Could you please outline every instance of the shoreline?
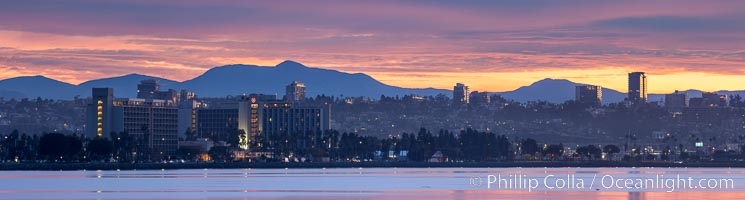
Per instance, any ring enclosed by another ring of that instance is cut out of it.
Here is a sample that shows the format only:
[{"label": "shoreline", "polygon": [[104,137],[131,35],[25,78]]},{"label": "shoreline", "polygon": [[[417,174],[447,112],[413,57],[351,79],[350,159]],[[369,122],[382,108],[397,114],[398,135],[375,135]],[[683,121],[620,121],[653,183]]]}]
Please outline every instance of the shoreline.
[{"label": "shoreline", "polygon": [[581,162],[573,161],[513,161],[509,162],[477,162],[457,163],[453,162],[441,163],[417,162],[371,162],[349,163],[320,162],[316,163],[249,163],[245,162],[227,163],[180,163],[176,164],[166,163],[50,163],[0,163],[0,171],[64,171],[87,170],[156,170],[167,169],[171,170],[176,169],[239,169],[243,168],[266,169],[274,169],[289,168],[293,169],[316,168],[425,168],[545,168],[605,168],[628,167],[641,167],[684,168],[688,167],[695,168],[745,168],[745,162],[702,162],[680,163],[658,162],[628,162],[606,161],[585,161]]}]

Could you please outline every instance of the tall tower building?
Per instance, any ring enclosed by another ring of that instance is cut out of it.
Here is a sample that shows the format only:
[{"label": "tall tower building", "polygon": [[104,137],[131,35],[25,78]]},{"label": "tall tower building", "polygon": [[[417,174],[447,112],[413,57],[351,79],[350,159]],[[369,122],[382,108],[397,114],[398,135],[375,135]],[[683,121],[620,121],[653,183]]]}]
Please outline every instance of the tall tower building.
[{"label": "tall tower building", "polygon": [[125,98],[114,99],[112,121],[112,131],[119,132],[127,132],[130,136],[142,140],[137,146],[137,150],[141,156],[145,156],[148,158],[163,158],[177,153],[178,145],[178,109],[175,104],[169,101],[161,100],[149,100]]},{"label": "tall tower building", "polygon": [[92,88],[92,102],[88,105],[87,122],[87,132],[89,136],[94,137],[104,137],[104,134],[109,134],[112,130],[111,124],[112,118],[112,106],[114,99],[113,88]]},{"label": "tall tower building", "polygon": [[293,81],[292,83],[286,86],[286,91],[285,100],[289,101],[298,102],[304,100],[306,96],[305,87],[304,83],[297,81]]},{"label": "tall tower building", "polygon": [[667,111],[676,112],[680,112],[684,109],[682,108],[688,107],[689,103],[689,100],[686,92],[676,91],[674,93],[665,95],[665,107],[669,110]]},{"label": "tall tower building", "polygon": [[111,132],[121,133],[126,132],[132,137],[142,142],[137,145],[138,155],[143,155],[149,158],[163,158],[163,156],[175,155],[178,145],[178,109],[172,101],[158,100],[131,99],[125,98],[115,99],[112,88],[93,88],[92,93],[92,101],[89,105],[86,117],[87,135],[93,137],[109,137]]},{"label": "tall tower building", "polygon": [[160,91],[160,85],[158,80],[152,79],[148,79],[146,80],[142,80],[137,86],[137,98],[142,99],[152,99],[154,98],[156,93]]},{"label": "tall tower building", "polygon": [[491,102],[491,100],[488,92],[484,92],[474,91],[470,93],[469,98],[469,105],[470,105],[478,107],[487,107]]},{"label": "tall tower building", "polygon": [[602,87],[600,86],[588,85],[583,85],[581,86],[576,86],[576,93],[575,91],[576,96],[575,100],[583,104],[588,105],[598,106],[602,104]]},{"label": "tall tower building", "polygon": [[633,72],[628,74],[628,100],[632,102],[647,102],[647,80],[644,72]]},{"label": "tall tower building", "polygon": [[453,98],[454,104],[468,104],[469,102],[469,90],[468,86],[467,86],[462,83],[458,83],[454,86],[453,93]]},{"label": "tall tower building", "polygon": [[[239,147],[243,149],[259,148],[266,144],[271,143],[276,134],[301,134],[305,137],[314,138],[321,135],[325,130],[329,129],[330,117],[330,107],[328,103],[322,106],[302,105],[282,100],[278,100],[275,95],[251,94],[236,102],[228,102],[224,105],[203,107],[197,109],[197,134],[203,137],[214,135],[219,140],[226,140],[231,136],[230,131],[238,130],[244,137],[239,137]],[[305,146],[314,144],[301,144]]]}]

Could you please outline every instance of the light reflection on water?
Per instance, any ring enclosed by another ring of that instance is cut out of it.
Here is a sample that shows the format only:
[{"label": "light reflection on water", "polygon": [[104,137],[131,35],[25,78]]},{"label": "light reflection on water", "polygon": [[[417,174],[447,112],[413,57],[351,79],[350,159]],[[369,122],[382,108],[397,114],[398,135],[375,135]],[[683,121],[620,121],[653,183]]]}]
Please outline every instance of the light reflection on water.
[{"label": "light reflection on water", "polygon": [[[376,200],[399,199],[420,199],[424,200],[443,199],[745,199],[745,170],[722,168],[491,168],[346,168],[342,169],[218,169],[99,171],[0,171],[0,199],[372,199]],[[660,174],[670,175],[681,174],[694,177],[731,178],[735,180],[735,188],[726,190],[663,192],[647,192],[639,191],[588,189],[553,190],[542,188],[529,192],[525,190],[495,189],[476,188],[469,184],[469,178],[489,174],[526,174],[526,177],[542,177],[548,174],[573,175],[578,177],[589,178],[596,174],[606,174],[633,177]]]}]

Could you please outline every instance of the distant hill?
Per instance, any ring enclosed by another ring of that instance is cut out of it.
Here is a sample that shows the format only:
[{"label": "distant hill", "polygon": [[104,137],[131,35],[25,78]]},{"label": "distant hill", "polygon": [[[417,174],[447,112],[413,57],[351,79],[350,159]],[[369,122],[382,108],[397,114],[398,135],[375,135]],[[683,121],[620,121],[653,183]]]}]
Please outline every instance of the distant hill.
[{"label": "distant hill", "polygon": [[[285,61],[275,66],[267,66],[245,65],[240,64],[215,67],[190,80],[179,82],[158,77],[136,74],[92,80],[76,85],[69,84],[42,76],[26,76],[0,80],[0,96],[7,99],[14,98],[34,98],[38,97],[54,99],[71,99],[77,96],[81,98],[89,97],[93,87],[114,87],[116,97],[136,97],[136,86],[141,80],[150,79],[158,79],[161,84],[161,90],[172,89],[185,89],[193,91],[202,97],[221,97],[251,93],[277,94],[282,98],[286,85],[293,81],[305,82],[307,95],[312,96],[323,94],[333,96],[365,96],[377,99],[381,95],[389,96],[414,94],[426,96],[441,94],[452,96],[452,90],[425,88],[405,88],[388,85],[380,82],[366,74],[360,73],[347,73],[334,70],[307,67],[299,63],[291,61]],[[563,79],[553,79],[547,78],[512,91],[502,92],[495,92],[505,98],[521,102],[536,101],[546,101],[554,103],[561,103],[575,98],[575,86],[586,84],[573,82]],[[603,104],[623,101],[627,94],[603,87]],[[664,94],[649,94],[649,102],[663,102]],[[719,94],[745,96],[745,91],[718,91]],[[701,91],[694,90],[686,90],[690,97],[701,97]]]},{"label": "distant hill", "polygon": [[23,97],[30,98],[34,98],[38,97],[54,99],[71,99],[74,95],[71,93],[77,86],[59,81],[42,76],[23,76],[2,80],[0,80],[0,97],[7,98],[18,98]]},{"label": "distant hill", "polygon": [[[576,83],[563,79],[554,79],[546,78],[530,85],[521,87],[513,91],[496,93],[507,99],[511,99],[519,102],[538,101],[545,101],[555,103],[562,103],[566,101],[575,99],[575,86],[586,85],[588,84]],[[603,88],[602,92],[604,104],[623,101],[627,94],[606,88]]]},{"label": "distant hill", "polygon": [[0,97],[7,98],[34,98],[38,97],[56,99],[71,99],[77,96],[81,98],[89,97],[93,87],[113,87],[117,97],[136,97],[136,86],[141,80],[150,79],[160,80],[161,90],[172,89],[185,89],[193,91],[202,97],[221,97],[251,93],[277,94],[282,98],[286,86],[293,81],[299,81],[304,82],[307,88],[307,96],[313,96],[321,94],[336,96],[365,96],[375,98],[385,95],[389,96],[415,94],[426,96],[433,96],[439,94],[452,95],[451,91],[447,90],[428,88],[403,88],[384,84],[365,74],[359,73],[352,74],[332,70],[307,67],[299,63],[291,61],[285,61],[274,67],[247,65],[229,65],[212,68],[201,75],[190,80],[179,82],[162,78],[136,74],[87,81],[76,86],[41,76],[17,77],[0,81]]},{"label": "distant hill", "polygon": [[137,74],[130,74],[128,75],[108,78],[92,80],[84,82],[78,85],[74,93],[75,95],[79,95],[82,99],[91,95],[91,89],[95,87],[109,87],[114,88],[115,94],[118,97],[136,97],[137,89],[137,85],[140,81],[148,79],[155,79],[159,81],[161,85],[161,90],[166,90],[173,87],[178,85],[179,82],[162,78],[156,77]]},{"label": "distant hill", "polygon": [[[547,78],[533,83],[528,86],[524,86],[512,91],[494,93],[502,96],[502,97],[520,102],[537,101],[545,101],[555,103],[562,103],[575,98],[575,87],[581,85],[588,85],[583,83],[577,83],[564,79],[553,79]],[[627,96],[627,94],[608,88],[603,88],[603,104],[622,102]],[[664,103],[664,94],[648,94],[648,102],[655,102]],[[745,97],[745,91],[723,91],[716,91],[716,93],[730,96],[731,95],[739,95]],[[685,90],[689,97],[701,97],[702,91],[698,90]]]},{"label": "distant hill", "polygon": [[277,94],[281,97],[284,93],[286,85],[295,80],[305,83],[307,96],[315,96],[321,94],[336,96],[365,96],[377,98],[381,95],[389,96],[414,94],[435,96],[440,93],[451,95],[449,90],[434,89],[430,88],[421,89],[403,88],[384,84],[365,74],[359,73],[352,74],[332,70],[307,67],[299,63],[291,61],[285,61],[274,67],[266,67],[251,65],[230,65],[212,68],[203,74],[193,79],[185,81],[178,85],[178,89],[189,89],[201,96],[209,96],[214,97],[247,93],[254,93]]},{"label": "distant hill", "polygon": [[8,91],[0,90],[0,97],[7,99],[19,99],[26,98],[28,97],[24,94],[19,92],[13,91]]}]

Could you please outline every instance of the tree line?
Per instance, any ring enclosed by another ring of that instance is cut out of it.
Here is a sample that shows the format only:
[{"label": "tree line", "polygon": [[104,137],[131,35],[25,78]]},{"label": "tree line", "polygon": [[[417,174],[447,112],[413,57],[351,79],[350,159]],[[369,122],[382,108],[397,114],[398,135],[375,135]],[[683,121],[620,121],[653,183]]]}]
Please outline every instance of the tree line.
[{"label": "tree line", "polygon": [[[513,153],[512,144],[506,136],[488,132],[484,132],[471,129],[465,129],[455,133],[444,129],[435,134],[422,127],[417,133],[408,133],[382,138],[360,135],[356,133],[341,133],[335,130],[326,130],[321,134],[315,135],[303,133],[287,133],[283,132],[258,138],[252,141],[252,151],[259,152],[266,152],[257,160],[270,162],[275,161],[295,161],[310,160],[347,161],[351,162],[377,160],[390,161],[426,161],[439,151],[451,161],[478,161],[511,160]],[[214,160],[228,161],[233,159],[232,150],[238,149],[238,144],[230,141],[227,146],[213,146],[209,153]],[[189,152],[190,156],[195,153]],[[185,156],[186,152],[181,154]]]},{"label": "tree line", "polygon": [[[520,160],[555,160],[564,157],[566,149],[563,144],[539,144],[537,140],[530,138],[511,141],[504,135],[474,130],[469,128],[455,132],[444,130],[433,133],[422,127],[417,133],[407,133],[381,138],[360,135],[356,133],[341,133],[335,130],[326,130],[321,134],[281,133],[258,138],[252,142],[250,151],[265,153],[253,161],[272,162],[293,162],[324,161],[349,162],[376,161],[429,161],[437,153],[448,159],[439,161],[462,162],[478,162]],[[9,134],[0,136],[0,161],[30,162],[151,162],[165,159],[147,156],[143,149],[143,138],[130,135],[126,133],[112,133],[107,137],[88,138],[81,135],[67,135],[59,133],[44,133],[40,135],[27,135],[14,131]],[[618,146],[610,144],[605,146],[589,145],[576,147],[570,158],[584,160],[606,160],[622,152],[628,152],[621,160],[628,161],[651,160],[671,160],[674,152],[668,149],[660,157],[655,157],[640,148],[623,151]],[[240,139],[226,141],[225,145],[215,145],[205,153],[184,148],[178,151],[178,155],[173,155],[170,159],[198,160],[200,154],[208,154],[214,161],[225,162],[235,161],[235,152],[240,150]],[[717,160],[735,160],[744,155],[718,150],[711,158]],[[676,160],[693,160],[698,158],[686,152],[681,152],[676,155]],[[230,137],[238,137],[244,134],[236,130]],[[143,152],[139,156],[134,152]]]}]

